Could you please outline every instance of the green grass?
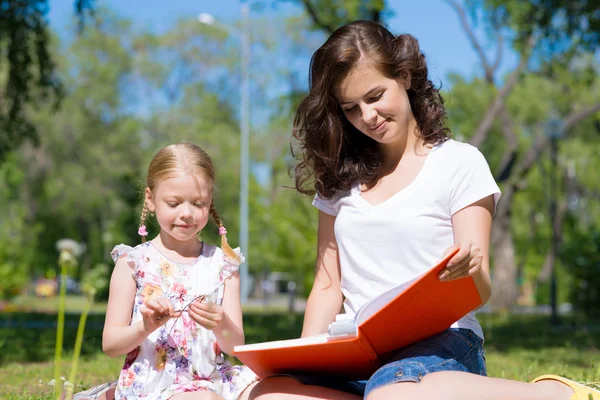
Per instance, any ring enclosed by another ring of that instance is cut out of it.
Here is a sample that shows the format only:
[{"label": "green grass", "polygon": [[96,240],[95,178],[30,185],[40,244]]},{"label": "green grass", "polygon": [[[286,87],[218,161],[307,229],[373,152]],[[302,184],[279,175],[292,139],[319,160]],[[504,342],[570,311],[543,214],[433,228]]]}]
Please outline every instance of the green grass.
[{"label": "green grass", "polygon": [[[1,399],[18,399],[51,399],[53,387],[48,384],[53,378],[54,364],[52,360],[40,362],[29,362],[25,363],[13,362],[0,366],[0,387]],[[123,361],[120,357],[112,359],[99,352],[93,355],[84,357],[80,360],[75,384],[76,392],[108,380],[114,380],[118,375]],[[67,377],[70,371],[70,363],[67,361],[71,359],[72,354],[68,353],[63,356],[68,360],[62,363],[62,376]]]},{"label": "green grass", "polygon": [[[543,373],[557,373],[578,381],[595,382],[600,381],[600,325],[594,325],[571,318],[564,320],[562,325],[554,327],[549,324],[547,316],[527,315],[498,316],[482,315],[479,318],[486,334],[486,357],[490,376],[528,381]],[[54,329],[28,329],[11,327],[0,330],[0,398],[11,400],[50,400],[52,388],[47,384],[53,378]],[[123,358],[111,359],[101,353],[101,325],[104,315],[91,315],[84,341],[83,354],[75,384],[77,390],[117,378]],[[302,315],[279,312],[262,313],[255,310],[245,310],[245,317],[247,343],[298,337],[301,329]],[[55,320],[55,315],[35,313],[0,314],[0,321],[10,319],[13,324],[43,318],[47,321]],[[76,325],[65,330],[65,359],[70,360]],[[79,317],[75,314],[68,314],[66,320],[72,324]],[[69,364],[65,360],[62,375],[69,376]]]},{"label": "green grass", "polygon": [[488,373],[491,376],[528,381],[542,374],[553,373],[562,375],[577,381],[594,383],[600,381],[600,324],[565,317],[559,326],[551,326],[548,316],[530,315],[479,315],[479,319],[485,332],[486,340],[485,344]]}]

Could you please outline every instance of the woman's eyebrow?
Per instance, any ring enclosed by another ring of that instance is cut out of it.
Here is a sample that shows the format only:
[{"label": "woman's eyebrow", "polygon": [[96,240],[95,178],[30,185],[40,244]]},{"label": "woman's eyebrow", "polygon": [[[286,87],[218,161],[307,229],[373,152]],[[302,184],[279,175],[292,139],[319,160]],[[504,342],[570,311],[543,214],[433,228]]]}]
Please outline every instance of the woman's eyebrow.
[{"label": "woman's eyebrow", "polygon": [[[385,88],[382,86],[377,86],[371,89],[362,96],[364,97],[368,97],[374,93]],[[353,103],[350,101],[346,101],[344,102],[340,102],[339,104],[341,105]]]}]

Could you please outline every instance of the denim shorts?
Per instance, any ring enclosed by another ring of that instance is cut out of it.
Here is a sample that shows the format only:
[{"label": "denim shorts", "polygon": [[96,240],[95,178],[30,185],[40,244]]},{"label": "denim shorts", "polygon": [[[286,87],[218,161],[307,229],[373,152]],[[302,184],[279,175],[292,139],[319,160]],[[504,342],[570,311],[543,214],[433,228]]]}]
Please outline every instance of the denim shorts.
[{"label": "denim shorts", "polygon": [[395,383],[406,382],[419,382],[426,374],[442,371],[457,371],[468,372],[484,376],[486,375],[486,370],[483,346],[483,340],[470,329],[451,328],[436,335],[398,350],[394,355],[367,380],[353,381],[344,381],[304,374],[289,374],[304,384],[321,386],[345,392],[366,396],[375,389]]}]

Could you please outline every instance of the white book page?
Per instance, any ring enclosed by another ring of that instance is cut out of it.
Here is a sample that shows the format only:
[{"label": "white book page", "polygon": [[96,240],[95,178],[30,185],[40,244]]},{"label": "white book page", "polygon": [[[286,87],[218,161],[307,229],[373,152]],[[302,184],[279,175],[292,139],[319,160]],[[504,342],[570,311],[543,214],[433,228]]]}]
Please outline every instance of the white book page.
[{"label": "white book page", "polygon": [[328,326],[328,332],[331,337],[350,336],[357,336],[357,331],[353,316],[346,314],[339,314],[335,316],[335,321]]},{"label": "white book page", "polygon": [[328,332],[331,337],[343,337],[356,336],[358,331],[358,326],[382,308],[419,278],[418,277],[403,284],[396,286],[364,304],[353,317],[347,314],[337,314],[335,322],[329,325]]},{"label": "white book page", "polygon": [[405,290],[420,277],[417,277],[403,284],[396,286],[373,299],[364,304],[357,312],[355,316],[355,324],[356,328],[374,314]]}]

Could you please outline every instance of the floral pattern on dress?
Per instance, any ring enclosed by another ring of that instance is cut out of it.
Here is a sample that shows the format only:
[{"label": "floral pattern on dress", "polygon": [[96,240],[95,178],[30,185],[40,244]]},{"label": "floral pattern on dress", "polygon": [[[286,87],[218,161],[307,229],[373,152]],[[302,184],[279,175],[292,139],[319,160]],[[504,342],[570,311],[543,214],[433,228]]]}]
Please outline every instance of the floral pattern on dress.
[{"label": "floral pattern on dress", "polygon": [[[210,390],[229,400],[237,399],[241,392],[257,379],[256,375],[245,366],[232,366],[225,358],[212,331],[204,329],[193,321],[187,312],[182,312],[178,318],[174,318],[152,333],[134,350],[128,354],[119,377],[115,399],[150,399],[165,400],[179,393],[206,390]],[[133,248],[125,245],[117,245],[110,254],[115,261],[124,257],[132,272],[137,287],[132,316],[132,324],[142,320],[140,309],[148,299],[160,297],[169,298],[176,310],[181,310],[198,297],[205,296],[204,301],[222,304],[225,280],[238,270],[244,259],[238,248],[234,250],[242,262],[228,258],[219,247],[204,244],[200,257],[192,263],[185,264],[173,262],[158,251],[150,241]]]}]

